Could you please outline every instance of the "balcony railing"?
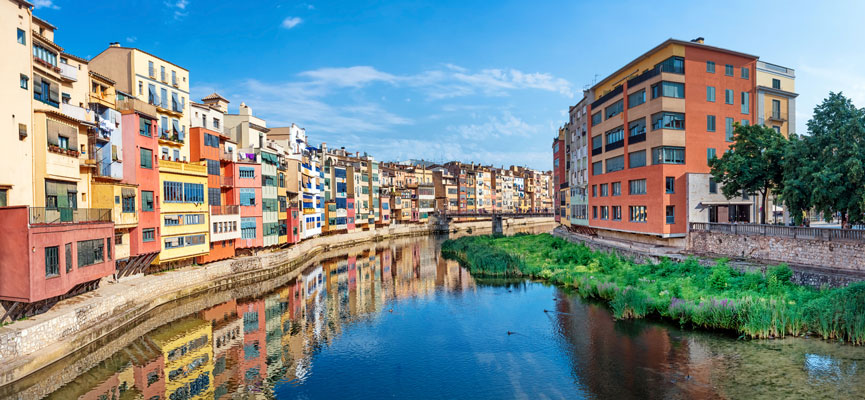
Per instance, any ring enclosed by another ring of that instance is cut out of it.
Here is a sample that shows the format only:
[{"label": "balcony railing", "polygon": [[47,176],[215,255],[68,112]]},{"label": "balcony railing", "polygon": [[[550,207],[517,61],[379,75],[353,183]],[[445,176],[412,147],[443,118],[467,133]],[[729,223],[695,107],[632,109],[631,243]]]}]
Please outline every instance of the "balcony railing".
[{"label": "balcony railing", "polygon": [[784,122],[788,120],[786,112],[782,112],[778,111],[778,112],[773,111],[768,113],[767,112],[766,119],[767,121],[771,121]]},{"label": "balcony railing", "polygon": [[112,209],[78,208],[58,208],[36,207],[30,207],[29,214],[30,224],[48,224],[71,223],[104,222],[112,222]]},{"label": "balcony railing", "polygon": [[604,103],[617,95],[622,93],[623,89],[623,85],[619,85],[611,91],[605,94],[591,104],[593,110],[597,108]]},{"label": "balcony railing", "polygon": [[60,70],[60,75],[65,78],[72,81],[77,81],[78,72],[78,68],[68,64],[60,62],[59,64]]},{"label": "balcony railing", "polygon": [[221,176],[220,179],[220,185],[223,187],[233,187],[234,185],[234,177],[232,176]]},{"label": "balcony railing", "polygon": [[215,206],[210,206],[210,215],[234,215],[239,214],[239,205],[227,205],[217,206],[213,205]]}]

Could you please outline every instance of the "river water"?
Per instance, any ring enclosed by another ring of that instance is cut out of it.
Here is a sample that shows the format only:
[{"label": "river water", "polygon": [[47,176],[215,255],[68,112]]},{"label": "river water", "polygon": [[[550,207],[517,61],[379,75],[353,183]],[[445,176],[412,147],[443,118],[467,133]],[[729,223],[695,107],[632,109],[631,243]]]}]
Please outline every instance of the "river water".
[{"label": "river water", "polygon": [[865,349],[810,339],[747,341],[722,333],[698,332],[657,321],[614,321],[606,307],[588,302],[565,290],[533,281],[494,281],[473,279],[460,265],[439,256],[440,238],[417,238],[369,245],[328,255],[303,269],[301,273],[274,290],[231,299],[197,310],[122,343],[115,353],[87,368],[75,363],[81,374],[42,393],[33,389],[52,380],[50,369],[30,378],[31,386],[11,396],[29,398],[45,396],[60,399],[166,399],[259,397],[284,399],[455,398],[586,398],[609,399],[698,398],[780,399],[801,398],[865,398]]}]

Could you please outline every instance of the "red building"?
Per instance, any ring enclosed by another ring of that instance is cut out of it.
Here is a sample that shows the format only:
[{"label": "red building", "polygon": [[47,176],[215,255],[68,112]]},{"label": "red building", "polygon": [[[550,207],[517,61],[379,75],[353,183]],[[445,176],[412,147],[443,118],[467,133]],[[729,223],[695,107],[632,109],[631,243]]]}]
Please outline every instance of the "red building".
[{"label": "red building", "polygon": [[262,200],[262,185],[261,166],[252,159],[238,156],[237,162],[233,163],[230,176],[233,180],[233,185],[229,191],[229,195],[233,204],[238,204],[240,209],[240,220],[241,238],[236,241],[235,250],[259,248],[263,247]]},{"label": "red building", "polygon": [[567,193],[561,191],[563,184],[565,189],[567,188],[567,179],[565,149],[564,133],[568,129],[559,129],[559,133],[558,137],[554,138],[552,146],[554,163],[553,174],[553,180],[554,208],[556,209],[555,218],[555,222],[561,222],[562,217],[567,218],[566,198],[562,195]]},{"label": "red building", "polygon": [[347,206],[347,232],[351,232],[355,230],[355,218],[356,214],[355,209],[355,201],[354,197],[347,197],[346,201],[347,203],[346,208]]},{"label": "red building", "polygon": [[111,219],[112,209],[56,209],[21,206],[0,207],[0,294],[0,302],[13,319],[31,314],[41,308],[41,302],[49,303],[65,295],[73,294],[96,286],[101,278],[112,275],[115,271],[113,247],[114,239],[114,225]]},{"label": "red building", "polygon": [[[138,214],[138,225],[130,229],[130,263],[138,259],[142,262],[149,265],[161,250],[160,230],[159,181],[159,162],[158,158],[159,148],[156,126],[155,107],[130,99],[126,110],[120,106],[122,115],[123,159],[128,161],[123,163],[123,183],[138,185],[136,207]],[[153,107],[152,115],[137,107]]]}]

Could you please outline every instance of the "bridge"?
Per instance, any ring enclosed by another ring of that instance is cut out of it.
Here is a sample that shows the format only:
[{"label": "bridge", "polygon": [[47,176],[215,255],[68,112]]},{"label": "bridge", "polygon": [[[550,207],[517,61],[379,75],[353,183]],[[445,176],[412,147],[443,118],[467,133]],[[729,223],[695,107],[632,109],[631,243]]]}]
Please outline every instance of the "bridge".
[{"label": "bridge", "polygon": [[553,211],[541,210],[543,211],[521,212],[448,212],[437,211],[432,215],[434,218],[433,223],[436,231],[441,232],[449,232],[449,224],[452,219],[459,218],[490,218],[492,225],[492,234],[503,234],[503,218],[522,218],[545,217],[554,217],[555,215]]}]

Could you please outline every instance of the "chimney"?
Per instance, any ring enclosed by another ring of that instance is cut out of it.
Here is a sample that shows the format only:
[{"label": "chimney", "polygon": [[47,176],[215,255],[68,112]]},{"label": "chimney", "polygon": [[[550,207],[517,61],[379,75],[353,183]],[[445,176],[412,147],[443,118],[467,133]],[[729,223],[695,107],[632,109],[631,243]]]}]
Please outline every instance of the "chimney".
[{"label": "chimney", "polygon": [[698,37],[698,38],[691,40],[691,42],[700,44],[704,44],[704,37]]},{"label": "chimney", "polygon": [[120,43],[118,42],[112,42],[108,45],[111,47],[120,47]]}]

